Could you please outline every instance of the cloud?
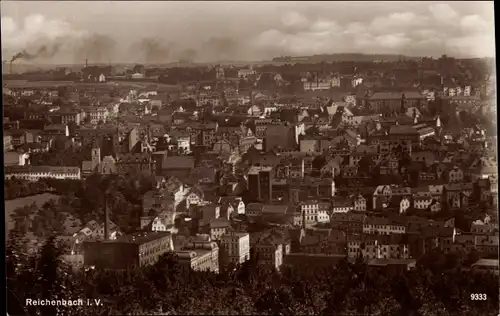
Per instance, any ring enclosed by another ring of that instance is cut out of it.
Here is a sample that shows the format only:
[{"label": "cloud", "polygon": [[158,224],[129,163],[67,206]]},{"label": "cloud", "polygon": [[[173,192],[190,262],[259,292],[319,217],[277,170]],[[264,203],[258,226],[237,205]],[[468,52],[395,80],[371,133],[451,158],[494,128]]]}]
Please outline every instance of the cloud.
[{"label": "cloud", "polygon": [[471,33],[490,33],[492,32],[494,28],[494,24],[490,22],[488,22],[477,14],[473,15],[469,15],[462,18],[461,17],[460,24],[462,28],[463,28],[464,32]]},{"label": "cloud", "polygon": [[431,14],[436,20],[441,21],[447,23],[451,23],[456,22],[459,18],[459,14],[448,4],[433,4],[429,6],[429,10]]},{"label": "cloud", "polygon": [[404,33],[396,33],[394,34],[390,34],[376,37],[376,41],[380,46],[384,48],[395,49],[401,48],[411,44],[412,40],[412,39],[408,38]]},{"label": "cloud", "polygon": [[283,26],[290,29],[295,30],[299,29],[298,30],[306,28],[309,24],[310,23],[308,19],[300,13],[293,11],[290,12],[287,12],[282,16],[281,21]]},{"label": "cloud", "polygon": [[375,18],[370,24],[370,30],[373,32],[382,33],[393,32],[396,30],[408,30],[412,28],[421,27],[427,23],[428,18],[424,16],[420,16],[414,13],[410,12],[400,12],[394,13],[388,16],[380,17]]},{"label": "cloud", "polygon": [[[346,3],[312,2],[274,3],[270,4],[235,2],[196,5],[191,9],[179,6],[164,11],[160,8],[175,3],[157,3],[139,6],[132,3],[106,13],[94,15],[85,22],[76,22],[75,15],[70,22],[40,14],[29,14],[21,19],[13,8],[2,17],[2,52],[8,56],[25,51],[30,54],[34,52],[43,52],[41,59],[80,61],[85,57],[97,61],[167,62],[182,59],[192,59],[196,61],[237,60],[267,60],[280,55],[299,55],[342,53],[353,53],[402,54],[416,56],[438,56],[442,54],[470,57],[494,56],[494,40],[493,9],[482,3],[430,3],[426,2],[402,3],[395,2],[388,5],[381,2]],[[10,7],[22,7],[22,3],[9,2]],[[32,11],[44,12],[45,3]],[[71,16],[60,12],[49,16]],[[73,6],[84,6],[75,2]]]}]

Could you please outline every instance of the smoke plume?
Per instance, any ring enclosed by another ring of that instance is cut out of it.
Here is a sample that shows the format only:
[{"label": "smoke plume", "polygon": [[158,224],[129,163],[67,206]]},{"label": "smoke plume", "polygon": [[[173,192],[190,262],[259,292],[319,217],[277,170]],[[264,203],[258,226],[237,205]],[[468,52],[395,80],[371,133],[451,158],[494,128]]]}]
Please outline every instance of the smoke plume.
[{"label": "smoke plume", "polygon": [[116,51],[117,46],[117,42],[109,36],[100,34],[92,33],[94,34],[86,34],[80,38],[80,42],[73,43],[73,53],[74,59],[81,61],[87,59],[92,62],[97,62],[99,63],[108,62],[113,59]]},{"label": "smoke plume", "polygon": [[238,43],[234,40],[230,38],[224,37],[212,37],[207,41],[202,44],[202,50],[205,57],[209,60],[223,60],[233,58],[238,54],[239,47]]},{"label": "smoke plume", "polygon": [[190,48],[182,51],[179,55],[179,59],[180,61],[184,61],[191,62],[196,61],[198,54],[196,50],[191,48]]},{"label": "smoke plume", "polygon": [[51,58],[57,54],[58,53],[61,46],[59,43],[52,43],[52,45],[48,46],[47,45],[43,45],[39,47],[34,51],[32,52],[26,51],[28,50],[23,50],[13,55],[12,59],[11,57],[11,62],[15,62],[13,61],[20,59],[29,60],[33,60],[37,58]]},{"label": "smoke plume", "polygon": [[70,24],[61,20],[50,20],[39,14],[27,16],[22,23],[17,23],[10,17],[2,17],[2,38],[3,44],[2,51],[10,55],[12,54],[11,62],[18,60],[32,61],[33,60],[49,60],[55,58],[64,58],[73,57],[72,63],[88,59],[93,62],[107,62],[112,59],[116,46],[116,42],[110,37],[106,35],[91,33],[76,29]]},{"label": "smoke plume", "polygon": [[141,53],[143,58],[145,62],[150,63],[155,63],[166,62],[170,61],[171,53],[171,47],[174,46],[173,43],[163,44],[160,40],[153,38],[145,38],[136,43],[132,45],[132,49]]}]

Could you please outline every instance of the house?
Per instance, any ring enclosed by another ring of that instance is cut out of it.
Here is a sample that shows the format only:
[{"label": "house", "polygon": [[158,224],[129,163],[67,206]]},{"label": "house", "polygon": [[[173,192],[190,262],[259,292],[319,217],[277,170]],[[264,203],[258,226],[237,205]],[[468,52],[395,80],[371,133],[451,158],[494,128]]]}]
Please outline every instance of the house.
[{"label": "house", "polygon": [[256,75],[256,71],[254,69],[250,68],[246,69],[240,69],[238,72],[238,78],[242,79],[246,79],[252,76]]},{"label": "house", "polygon": [[368,234],[383,234],[387,235],[392,234],[404,234],[406,231],[406,226],[394,221],[389,218],[379,217],[368,217],[363,225],[363,233]]},{"label": "house", "polygon": [[346,213],[352,211],[354,208],[354,204],[352,199],[348,197],[332,197],[331,200],[331,207],[332,213]]},{"label": "house", "polygon": [[222,196],[224,197],[219,197],[218,204],[221,205],[221,212],[223,212],[224,208],[228,208],[231,207],[236,214],[245,214],[246,212],[245,208],[245,204],[241,198],[242,197]]},{"label": "house", "polygon": [[210,229],[210,235],[212,240],[220,240],[221,236],[222,236],[228,232],[231,227],[231,222],[225,218],[220,217],[212,220],[211,220],[209,225]]},{"label": "house", "polygon": [[360,194],[359,194],[353,199],[354,203],[354,207],[353,210],[356,211],[361,212],[365,212],[367,208],[367,200]]}]

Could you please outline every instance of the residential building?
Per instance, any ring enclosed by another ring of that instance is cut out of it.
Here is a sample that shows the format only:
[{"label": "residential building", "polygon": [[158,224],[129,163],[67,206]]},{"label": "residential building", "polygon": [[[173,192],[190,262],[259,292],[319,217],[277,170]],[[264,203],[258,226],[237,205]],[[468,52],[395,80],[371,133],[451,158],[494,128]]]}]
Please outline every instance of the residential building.
[{"label": "residential building", "polygon": [[404,234],[406,231],[406,226],[392,220],[388,218],[380,217],[368,217],[363,224],[363,233],[368,234],[380,234],[384,235],[395,234]]},{"label": "residential building", "polygon": [[220,250],[223,254],[224,262],[229,264],[236,265],[241,264],[250,259],[250,237],[248,233],[244,232],[230,231],[220,237],[221,250]]}]

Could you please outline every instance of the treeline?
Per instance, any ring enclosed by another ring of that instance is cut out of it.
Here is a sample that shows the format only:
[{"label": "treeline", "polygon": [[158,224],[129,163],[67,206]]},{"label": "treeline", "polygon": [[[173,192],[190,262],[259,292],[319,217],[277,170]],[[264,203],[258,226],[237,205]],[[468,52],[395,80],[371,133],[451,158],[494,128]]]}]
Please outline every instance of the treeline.
[{"label": "treeline", "polygon": [[[16,256],[19,238],[10,238],[7,246],[6,261],[9,294],[8,299],[8,312],[14,315],[26,314],[47,316],[60,315],[296,315],[339,315],[464,316],[496,315],[498,311],[498,277],[488,274],[473,274],[465,268],[468,258],[457,254],[444,255],[431,253],[422,259],[415,270],[391,277],[371,269],[360,259],[355,263],[342,262],[335,266],[322,269],[292,268],[283,268],[280,273],[260,268],[254,258],[234,271],[223,271],[219,274],[192,271],[180,265],[173,255],[164,255],[156,265],[121,272],[93,270],[74,273],[59,260],[59,251],[53,239],[49,239],[38,255],[30,257]],[[54,297],[93,299],[99,299],[103,306],[63,307],[32,307],[24,304],[26,298],[38,298],[49,299]],[[488,299],[478,301],[470,299],[473,293],[485,294]]]},{"label": "treeline", "polygon": [[56,140],[51,149],[47,152],[38,152],[30,154],[30,159],[31,165],[38,166],[54,166],[77,167],[82,167],[82,162],[90,160],[91,156],[91,147],[76,148],[72,146],[67,146],[66,142],[69,140]]},{"label": "treeline", "polygon": [[6,179],[4,181],[4,200],[9,200],[31,196],[48,192],[52,191],[45,181],[31,182],[13,177],[14,178]]},{"label": "treeline", "polygon": [[[36,212],[50,218],[50,225],[38,225],[37,236],[46,236],[53,232],[56,226],[61,229],[65,218],[60,216],[53,219],[50,214],[58,214],[62,213],[70,215],[79,220],[84,224],[92,220],[102,222],[104,218],[104,211],[106,200],[110,209],[110,219],[125,233],[132,233],[138,228],[142,207],[142,196],[153,188],[154,182],[152,178],[141,175],[135,176],[122,176],[114,175],[106,177],[96,174],[84,180],[70,180],[42,179],[37,182],[30,182],[14,179],[6,181],[5,192],[6,197],[14,197],[17,191],[29,195],[37,194],[35,188],[47,188],[61,195],[57,203],[49,203]],[[29,218],[25,216],[17,216],[16,227],[36,227],[29,224]],[[14,214],[21,214],[25,211],[21,208],[14,210]],[[21,232],[26,233],[27,228]]]}]

